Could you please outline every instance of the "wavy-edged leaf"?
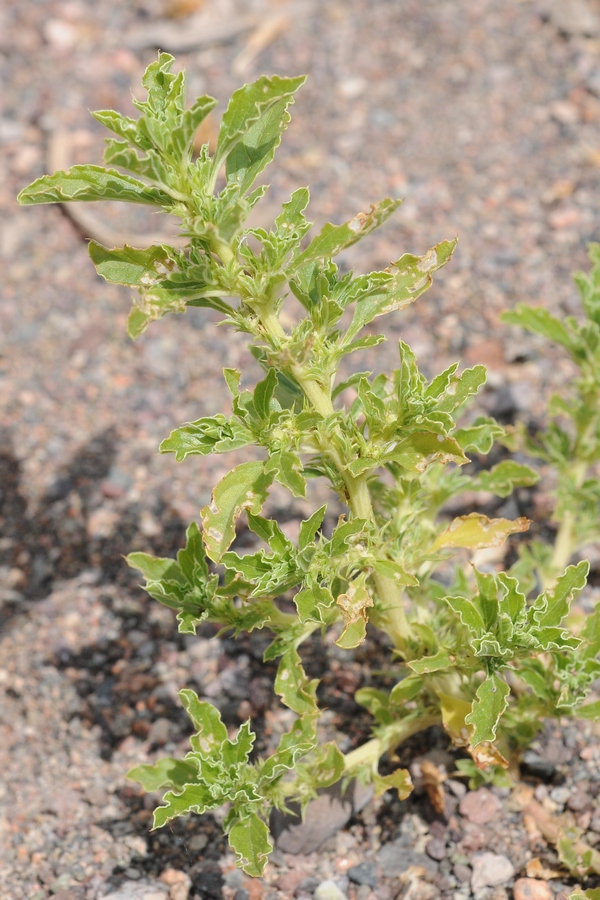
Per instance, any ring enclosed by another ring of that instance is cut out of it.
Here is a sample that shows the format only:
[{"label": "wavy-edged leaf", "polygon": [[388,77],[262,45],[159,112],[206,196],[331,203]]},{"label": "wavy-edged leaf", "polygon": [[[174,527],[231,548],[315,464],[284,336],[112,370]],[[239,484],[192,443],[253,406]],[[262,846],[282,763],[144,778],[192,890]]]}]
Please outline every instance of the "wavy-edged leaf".
[{"label": "wavy-edged leaf", "polygon": [[360,213],[351,220],[341,225],[326,224],[318,235],[314,238],[306,249],[295,258],[293,265],[293,270],[316,260],[333,258],[342,250],[353,245],[387,220],[403,201],[387,198],[371,206],[369,213]]},{"label": "wavy-edged leaf", "polygon": [[154,810],[153,830],[162,827],[175,818],[191,812],[201,814],[206,811],[215,809],[222,805],[225,798],[221,797],[215,798],[207,784],[187,784],[181,792],[168,791],[163,798],[163,804]]},{"label": "wavy-edged leaf", "polygon": [[457,659],[449,652],[445,650],[440,650],[434,655],[416,660],[407,661],[406,664],[415,674],[422,675],[453,668]]},{"label": "wavy-edged leaf", "polygon": [[211,560],[218,563],[235,538],[235,523],[243,509],[249,509],[254,515],[259,514],[266,497],[271,478],[264,471],[265,464],[261,461],[249,461],[239,465],[229,472],[214,489],[210,505],[203,508],[201,512],[204,540],[207,554]]},{"label": "wavy-edged leaf", "polygon": [[434,462],[442,464],[453,462],[457,465],[463,465],[469,462],[458,443],[454,438],[430,432],[416,432],[397,442],[393,450],[389,451],[385,457],[385,461],[395,462],[410,471],[422,473]]},{"label": "wavy-edged leaf", "polygon": [[511,692],[508,684],[495,673],[487,677],[477,690],[471,711],[465,718],[465,722],[473,726],[473,732],[471,738],[471,742],[474,747],[483,742],[491,742],[495,740],[498,723],[508,704],[508,698]]},{"label": "wavy-edged leaf", "polygon": [[285,487],[296,497],[306,497],[307,484],[306,479],[303,473],[303,466],[300,458],[297,454],[290,451],[280,451],[271,454],[269,459],[265,465],[265,473],[273,475],[274,479]]},{"label": "wavy-edged leaf", "polygon": [[524,487],[533,485],[539,481],[540,474],[527,465],[518,463],[513,460],[504,460],[487,471],[480,472],[475,478],[473,487],[489,491],[500,497],[508,497],[516,487]]},{"label": "wavy-edged leaf", "polygon": [[456,240],[442,242],[433,247],[422,257],[406,254],[390,267],[389,272],[372,274],[363,277],[360,282],[365,285],[363,296],[357,296],[355,310],[351,324],[343,339],[344,343],[352,341],[364,326],[380,315],[403,308],[413,302],[430,287],[432,280],[432,273],[442,267],[450,260],[456,244]]},{"label": "wavy-edged leaf", "polygon": [[554,316],[544,307],[533,307],[526,304],[518,304],[514,310],[501,313],[501,321],[518,326],[542,336],[563,346],[572,353],[577,350],[577,339],[563,322]]},{"label": "wavy-edged leaf", "polygon": [[65,171],[60,171],[37,179],[18,194],[18,202],[23,205],[29,205],[58,202],[111,200],[136,203],[162,207],[171,207],[174,201],[169,194],[156,187],[150,186],[130,176],[121,173],[116,170],[93,165],[76,165]]},{"label": "wavy-edged leaf", "polygon": [[452,435],[464,451],[474,451],[481,454],[488,454],[493,446],[495,440],[505,437],[505,429],[500,425],[491,417],[478,417],[472,425],[461,428],[455,430]]},{"label": "wavy-edged leaf", "polygon": [[198,767],[196,762],[192,760],[181,760],[168,757],[159,760],[153,765],[140,765],[131,769],[127,774],[127,778],[141,784],[147,792],[156,791],[164,787],[168,787],[172,789],[183,789],[186,784],[197,782],[198,772]]},{"label": "wavy-edged leaf", "polygon": [[509,535],[527,531],[531,522],[523,516],[513,521],[501,518],[491,519],[482,514],[472,513],[468,515],[455,518],[445,530],[437,537],[432,546],[433,550],[461,547],[471,549],[476,549],[501,546]]},{"label": "wavy-edged leaf", "polygon": [[144,276],[158,277],[157,265],[164,266],[165,262],[175,254],[175,249],[164,245],[150,247],[145,249],[139,249],[126,245],[121,248],[109,249],[92,240],[88,245],[88,250],[91,258],[99,275],[109,282],[132,286],[141,285]]},{"label": "wavy-edged leaf", "polygon": [[284,704],[300,716],[317,714],[316,691],[318,680],[309,680],[302,666],[299,654],[295,647],[291,647],[281,657],[275,682],[275,692],[281,697]]},{"label": "wavy-edged leaf", "polygon": [[[222,119],[217,146],[213,161],[213,171],[215,175],[237,145],[242,142],[241,150],[227,166],[228,181],[235,179],[243,192],[249,187],[255,175],[251,174],[256,166],[268,155],[273,153],[287,124],[284,113],[286,108],[293,100],[293,96],[305,81],[305,76],[287,78],[263,76],[253,83],[245,85],[233,93]],[[267,118],[263,129],[252,127],[263,118]],[[277,108],[277,114],[267,117],[268,111]]]},{"label": "wavy-edged leaf", "polygon": [[229,843],[236,856],[236,864],[252,877],[261,877],[273,847],[267,825],[254,813],[250,814],[238,820],[228,833]]},{"label": "wavy-edged leaf", "polygon": [[410,795],[414,787],[408,770],[402,769],[398,769],[389,775],[383,776],[378,773],[374,773],[372,781],[375,791],[375,796],[379,797],[388,790],[393,789],[397,791],[399,800],[404,800]]},{"label": "wavy-edged leaf", "polygon": [[207,701],[200,701],[196,693],[190,689],[184,689],[178,692],[180,699],[195,729],[195,733],[190,739],[194,751],[204,756],[208,757],[221,747],[228,736],[227,729],[222,720],[219,710],[211,703]]},{"label": "wavy-edged leaf", "polygon": [[205,455],[212,453],[223,453],[246,446],[253,442],[253,434],[244,424],[234,417],[228,419],[220,413],[213,417],[208,417],[183,425],[171,432],[170,436],[161,442],[158,450],[162,453],[174,453],[178,462],[185,460],[188,456],[196,454]]},{"label": "wavy-edged leaf", "polygon": [[557,628],[568,613],[573,599],[585,587],[589,570],[589,562],[585,560],[575,565],[568,566],[563,575],[557,579],[554,588],[546,591],[535,601],[533,608],[533,617],[537,625],[541,628]]}]

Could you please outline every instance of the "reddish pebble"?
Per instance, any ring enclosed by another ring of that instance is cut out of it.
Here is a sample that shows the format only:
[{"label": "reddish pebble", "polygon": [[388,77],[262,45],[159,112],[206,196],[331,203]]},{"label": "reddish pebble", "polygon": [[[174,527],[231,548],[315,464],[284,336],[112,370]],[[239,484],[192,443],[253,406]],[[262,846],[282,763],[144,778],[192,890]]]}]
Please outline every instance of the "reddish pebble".
[{"label": "reddish pebble", "polygon": [[537,879],[529,878],[520,878],[515,882],[513,890],[514,900],[553,900],[554,896],[552,891],[546,882]]},{"label": "reddish pebble", "polygon": [[460,813],[472,823],[476,825],[482,825],[492,821],[501,808],[501,804],[497,797],[485,788],[467,793],[460,801],[459,809]]}]

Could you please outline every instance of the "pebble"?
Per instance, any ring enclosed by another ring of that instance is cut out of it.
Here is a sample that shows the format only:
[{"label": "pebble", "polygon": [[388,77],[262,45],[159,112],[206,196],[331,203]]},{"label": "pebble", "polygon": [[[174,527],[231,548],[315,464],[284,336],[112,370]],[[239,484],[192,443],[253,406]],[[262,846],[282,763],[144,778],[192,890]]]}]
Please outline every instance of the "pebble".
[{"label": "pebble", "polygon": [[461,883],[466,883],[470,880],[472,872],[470,867],[462,863],[457,863],[453,868],[453,872],[457,880]]},{"label": "pebble", "polygon": [[437,874],[438,866],[432,859],[423,853],[417,852],[406,846],[405,840],[402,838],[382,847],[376,856],[382,873],[386,877],[396,877],[404,873],[412,866],[421,866],[429,873],[433,875]]},{"label": "pebble", "polygon": [[542,757],[533,751],[529,750],[523,754],[522,764],[527,773],[544,781],[551,781],[556,773],[556,766],[550,761]]},{"label": "pebble", "polygon": [[566,804],[569,809],[574,812],[582,812],[590,806],[592,799],[588,794],[581,790],[576,790],[570,796]]},{"label": "pebble", "polygon": [[485,887],[497,887],[507,882],[514,876],[515,872],[514,866],[506,856],[488,852],[484,852],[473,857],[472,864],[473,873],[471,879],[471,886],[474,893]]},{"label": "pebble", "polygon": [[315,900],[347,900],[347,896],[343,893],[335,882],[331,880],[325,880],[319,884],[314,893]]},{"label": "pebble", "polygon": [[571,795],[571,790],[566,787],[555,787],[550,793],[550,797],[554,802],[558,804],[563,805],[568,801]]},{"label": "pebble", "polygon": [[116,891],[101,896],[98,900],[165,900],[168,896],[168,887],[146,882],[130,881],[125,881]]},{"label": "pebble", "polygon": [[467,793],[461,800],[459,806],[460,814],[469,820],[472,824],[481,825],[488,823],[497,815],[501,808],[501,804],[497,797],[485,788]]},{"label": "pebble", "polygon": [[376,868],[374,864],[370,862],[364,861],[359,864],[349,868],[347,873],[350,880],[355,883],[361,885],[366,885],[375,888],[378,881]]},{"label": "pebble", "polygon": [[444,841],[439,839],[434,838],[428,842],[425,848],[425,851],[429,857],[436,861],[440,861],[446,857],[446,846]]},{"label": "pebble", "polygon": [[548,884],[542,880],[530,878],[518,878],[515,883],[513,890],[514,900],[552,900],[553,893]]}]

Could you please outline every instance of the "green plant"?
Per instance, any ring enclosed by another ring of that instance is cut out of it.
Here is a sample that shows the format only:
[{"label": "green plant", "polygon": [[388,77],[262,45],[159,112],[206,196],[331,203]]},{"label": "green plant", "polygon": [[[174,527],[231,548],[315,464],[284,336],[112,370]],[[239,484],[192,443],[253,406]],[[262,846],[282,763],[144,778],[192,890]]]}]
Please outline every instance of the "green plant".
[{"label": "green plant", "polygon": [[[231,738],[216,708],[185,689],[179,695],[196,729],[188,756],[136,768],[129,774],[150,790],[169,788],[155,814],[155,828],[179,815],[230,805],[223,825],[240,864],[249,874],[260,874],[270,851],[269,812],[298,800],[304,807],[320,788],[354,777],[373,784],[378,793],[394,787],[403,798],[412,790],[407,771],[379,774],[379,759],[411,735],[434,724],[442,724],[455,744],[468,749],[477,767],[505,766],[510,749],[530,739],[544,716],[599,715],[598,704],[584,704],[592,682],[600,672],[600,606],[575,633],[567,622],[570,604],[585,585],[588,563],[568,564],[574,551],[598,533],[599,484],[591,469],[599,458],[600,253],[595,247],[593,276],[579,278],[587,320],[561,323],[542,310],[522,308],[506,318],[560,342],[582,370],[569,400],[553,399],[550,414],[566,418],[571,425],[552,423],[538,436],[510,435],[490,417],[461,420],[465,407],[486,381],[483,365],[459,372],[457,363],[427,382],[409,346],[400,341],[398,368],[388,376],[359,372],[342,379],[338,374],[343,358],[386,339],[369,328],[374,319],[410,305],[430,286],[433,273],[451,259],[456,241],[442,241],[422,256],[404,254],[385,271],[342,274],[332,259],[383,223],[400,204],[387,198],[343,225],[327,225],[309,241],[308,189],[295,190],[269,231],[243,224],[267,188],[252,186],[274,154],[289,120],[288,108],[304,78],[263,77],[235,92],[223,117],[214,156],[205,145],[193,159],[193,134],[217,101],[203,96],[186,109],[184,74],[171,74],[173,58],[163,53],[145,72],[146,101],[136,101],[138,120],[104,110],[93,115],[118,136],[106,143],[105,164],[119,167],[80,166],[39,179],[19,195],[21,204],[107,199],[149,204],[179,218],[186,245],[109,249],[90,241],[91,260],[105,280],[135,287],[140,292],[129,318],[129,334],[136,339],[152,320],[196,306],[217,310],[227,325],[247,334],[265,377],[251,390],[237,370],[223,370],[231,396],[232,414],[202,417],[175,430],[159,447],[179,459],[253,446],[262,454],[235,467],[219,483],[175,561],[132,552],[127,561],[144,574],[149,595],[176,611],[180,630],[192,634],[203,621],[237,633],[266,628],[273,636],[264,658],[279,661],[274,689],[296,718],[269,758],[252,757],[254,737],[249,720]],[[351,650],[365,640],[368,624],[388,635],[395,683],[390,691],[363,687],[355,698],[374,715],[373,739],[344,755],[334,743],[318,743],[317,683],[304,672],[300,646],[314,632],[331,633],[338,647]],[[448,522],[441,514],[448,499],[479,488],[503,497],[538,480],[535,470],[513,458],[473,472],[467,454],[486,455],[497,440],[521,445],[558,468],[555,550],[529,545],[509,572],[472,571],[457,550],[497,546],[530,524],[471,513]],[[306,495],[306,478],[325,478],[346,511],[331,530],[324,531],[325,505],[302,522],[296,545],[261,511],[272,482],[280,482],[297,498]],[[240,514],[265,546],[243,556],[230,549]],[[290,294],[302,305],[303,317],[286,331],[279,316]]]}]

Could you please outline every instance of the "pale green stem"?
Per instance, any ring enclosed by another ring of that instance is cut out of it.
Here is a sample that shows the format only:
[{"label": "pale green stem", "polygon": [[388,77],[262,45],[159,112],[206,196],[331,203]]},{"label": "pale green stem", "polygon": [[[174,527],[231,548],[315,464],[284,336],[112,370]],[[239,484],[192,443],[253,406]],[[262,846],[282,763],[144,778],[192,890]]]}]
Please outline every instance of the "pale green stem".
[{"label": "pale green stem", "polygon": [[[553,552],[548,573],[541,573],[542,588],[547,589],[552,586],[557,576],[562,573],[567,566],[575,549],[575,516],[572,510],[565,510],[555,540]],[[582,461],[574,465],[573,474],[574,488],[580,489],[585,480],[588,466],[586,462]]]},{"label": "pale green stem", "polygon": [[413,735],[430,727],[441,723],[441,715],[437,713],[430,713],[417,716],[409,716],[394,722],[381,731],[380,736],[372,739],[349,753],[345,755],[345,768],[347,772],[359,766],[369,765],[376,767],[379,760],[383,754],[395,748]]}]

